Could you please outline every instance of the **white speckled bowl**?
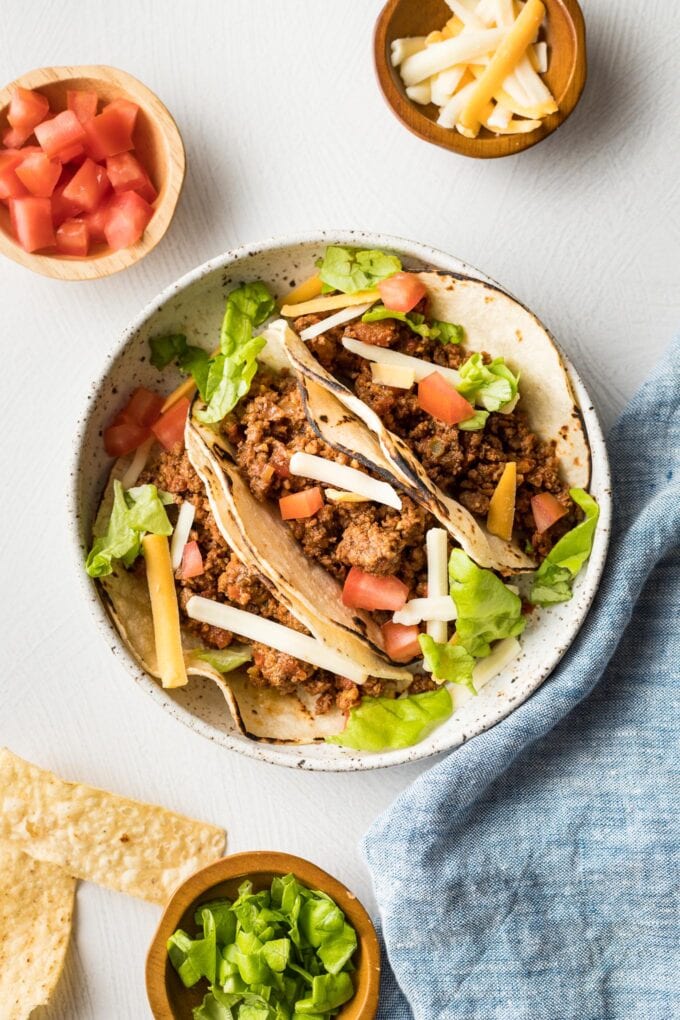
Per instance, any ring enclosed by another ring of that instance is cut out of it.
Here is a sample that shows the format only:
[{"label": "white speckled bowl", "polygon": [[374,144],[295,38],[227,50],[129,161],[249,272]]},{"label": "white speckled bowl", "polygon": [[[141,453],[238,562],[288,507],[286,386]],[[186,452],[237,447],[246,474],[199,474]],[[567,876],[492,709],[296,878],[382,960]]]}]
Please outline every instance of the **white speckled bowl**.
[{"label": "white speckled bowl", "polygon": [[176,383],[167,372],[159,374],[148,361],[148,337],[163,332],[186,332],[190,338],[212,348],[222,320],[225,296],[236,283],[261,278],[281,295],[313,272],[315,261],[329,243],[396,250],[409,268],[430,268],[463,273],[490,282],[484,275],[455,258],[421,244],[379,234],[329,231],[264,241],[230,251],[195,269],[162,292],[131,324],[109,358],[104,374],[93,384],[77,434],[71,498],[71,513],[77,569],[81,571],[84,591],[103,634],[122,663],[158,705],[196,731],[227,748],[272,763],[314,770],[347,771],[378,768],[418,760],[456,747],[503,719],[541,685],[574,639],[590,607],[604,567],[610,530],[611,493],[606,447],[596,412],[577,373],[565,357],[575,392],[580,403],[592,451],[592,477],[590,489],[602,508],[591,559],[576,584],[572,601],[535,614],[522,639],[522,655],[424,741],[412,748],[375,754],[361,753],[330,745],[273,745],[245,739],[232,725],[223,697],[212,682],[194,678],[186,688],[168,692],[142,671],[121,642],[92,583],[81,568],[82,558],[90,539],[92,521],[109,468],[100,433],[135,385],[144,385],[166,392]]}]

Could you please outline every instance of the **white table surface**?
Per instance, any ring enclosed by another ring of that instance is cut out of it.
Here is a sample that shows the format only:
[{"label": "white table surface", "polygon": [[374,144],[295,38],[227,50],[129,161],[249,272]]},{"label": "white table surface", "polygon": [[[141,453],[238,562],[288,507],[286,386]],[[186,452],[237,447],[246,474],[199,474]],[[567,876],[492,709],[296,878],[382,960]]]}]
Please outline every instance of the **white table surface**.
[{"label": "white table surface", "polygon": [[[82,602],[67,532],[65,501],[73,427],[83,396],[126,323],[164,286],[198,263],[239,243],[299,230],[332,226],[370,228],[429,242],[481,267],[531,306],[552,327],[587,382],[608,426],[680,325],[680,133],[676,54],[680,17],[669,0],[649,0],[642,18],[639,0],[585,0],[591,68],[585,96],[573,117],[555,136],[520,156],[485,163],[464,159],[420,142],[399,125],[383,103],[372,72],[371,35],[379,0],[148,0],[83,4],[74,0],[5,0],[0,38],[0,80],[41,65],[107,63],[129,70],[156,91],[176,117],[188,152],[188,177],[175,221],[160,248],[133,270],[100,282],[72,284],[46,280],[6,260],[0,266],[3,315],[2,491],[2,668],[0,683],[0,744],[63,775],[167,806],[227,827],[230,851],[267,848],[299,853],[340,876],[373,908],[369,878],[357,842],[373,820],[425,766],[351,775],[313,775],[260,764],[219,749],[163,714],[115,662]],[[146,948],[160,913],[155,907],[83,883],[78,889],[75,933],[63,979],[44,1018],[114,1020],[147,1017],[143,970]]]}]

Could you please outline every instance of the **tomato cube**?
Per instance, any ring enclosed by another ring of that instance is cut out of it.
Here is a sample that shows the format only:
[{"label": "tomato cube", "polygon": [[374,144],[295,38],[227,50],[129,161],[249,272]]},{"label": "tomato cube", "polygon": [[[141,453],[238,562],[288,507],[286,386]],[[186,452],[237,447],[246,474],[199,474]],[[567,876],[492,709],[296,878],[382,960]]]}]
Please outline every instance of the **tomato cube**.
[{"label": "tomato cube", "polygon": [[403,607],[408,597],[408,587],[394,575],[374,575],[366,572],[356,566],[352,566],[343,585],[342,600],[344,605],[353,608],[360,608],[372,611],[381,610],[397,611]]},{"label": "tomato cube", "polygon": [[542,534],[546,531],[558,520],[567,514],[568,510],[555,496],[548,492],[541,492],[531,498],[531,507],[536,527],[537,533]]},{"label": "tomato cube", "polygon": [[84,143],[86,135],[73,110],[65,110],[50,120],[44,121],[36,127],[35,134],[42,148],[50,157],[59,155],[60,150],[68,149],[77,143]]},{"label": "tomato cube", "polygon": [[85,158],[85,153],[84,146],[80,143],[75,143],[75,144],[59,151],[58,158],[62,164],[77,161],[83,162]]},{"label": "tomato cube", "polygon": [[104,167],[98,165],[88,158],[78,169],[69,183],[64,190],[64,198],[78,206],[86,212],[92,212],[100,203],[110,189],[110,185]]},{"label": "tomato cube", "polygon": [[151,427],[152,432],[166,450],[170,450],[178,443],[184,443],[184,431],[190,404],[188,398],[181,398],[166,411]]},{"label": "tomato cube", "polygon": [[279,499],[280,514],[283,520],[308,518],[315,515],[324,504],[323,492],[318,485],[301,491],[284,496]]},{"label": "tomato cube", "polygon": [[10,126],[2,133],[2,144],[7,148],[18,148],[22,146],[31,135],[34,129],[28,128],[14,128]]},{"label": "tomato cube", "polygon": [[119,108],[112,108],[113,104],[109,104],[101,113],[81,126],[86,136],[86,150],[93,159],[100,160],[133,149],[132,132],[130,125],[130,116],[128,112]]},{"label": "tomato cube", "polygon": [[27,195],[28,191],[16,174],[16,169],[22,161],[23,155],[20,151],[16,150],[4,152],[0,151],[0,200],[6,200]]},{"label": "tomato cube", "polygon": [[83,216],[89,228],[90,245],[106,242],[105,227],[108,218],[110,199],[105,199],[94,211],[87,213]]},{"label": "tomato cube", "polygon": [[73,256],[86,256],[89,248],[89,228],[83,219],[74,218],[65,220],[58,228],[56,232],[56,245],[59,252]]},{"label": "tomato cube", "polygon": [[418,402],[421,408],[433,417],[438,419],[450,425],[459,423],[473,416],[475,412],[473,407],[440,372],[435,371],[418,383]]},{"label": "tomato cube", "polygon": [[399,272],[379,282],[377,286],[384,305],[391,310],[407,313],[413,309],[426,295],[426,288],[416,274],[405,272]]},{"label": "tomato cube", "polygon": [[49,100],[41,94],[18,86],[13,92],[9,107],[7,118],[12,127],[21,131],[27,131],[29,135],[37,125],[43,121],[49,111]]},{"label": "tomato cube", "polygon": [[150,204],[152,204],[156,201],[158,194],[147,172],[143,170],[145,178],[143,185],[135,189],[142,198]]},{"label": "tomato cube", "polygon": [[144,169],[134,155],[129,152],[124,152],[106,159],[106,168],[108,177],[115,191],[120,192],[130,190],[137,191],[144,187],[148,177]]},{"label": "tomato cube", "polygon": [[52,196],[52,216],[55,227],[59,226],[64,220],[78,216],[83,210],[81,205],[64,197],[64,192],[75,172],[71,169],[62,170],[62,176]]},{"label": "tomato cube", "polygon": [[137,387],[133,393],[127,405],[116,420],[124,420],[148,428],[158,420],[165,402],[165,398],[158,394],[143,387]]},{"label": "tomato cube", "polygon": [[408,626],[388,621],[381,628],[383,636],[385,651],[389,658],[397,662],[409,662],[421,653],[419,641],[419,629],[417,625]]},{"label": "tomato cube", "polygon": [[109,456],[118,457],[124,456],[130,453],[143,443],[149,436],[149,430],[128,422],[123,422],[119,424],[113,424],[104,430],[103,437],[105,451]]},{"label": "tomato cube", "polygon": [[180,573],[183,579],[189,579],[201,575],[204,571],[204,565],[202,556],[198,542],[194,540],[185,544],[183,551]]},{"label": "tomato cube", "polygon": [[26,156],[16,169],[16,175],[32,195],[49,198],[53,192],[61,174],[61,163],[57,160],[52,160],[43,153],[34,153]]},{"label": "tomato cube", "polygon": [[13,229],[19,242],[26,251],[31,252],[53,246],[55,242],[50,199],[30,195],[22,197],[10,199],[10,212]]},{"label": "tomato cube", "polygon": [[67,90],[67,108],[75,113],[78,120],[82,123],[93,118],[97,114],[98,97],[96,92],[84,90]]},{"label": "tomato cube", "polygon": [[139,195],[133,191],[127,191],[115,195],[111,201],[107,218],[104,229],[107,242],[112,249],[117,250],[132,245],[140,239],[154,212],[153,208]]},{"label": "tomato cube", "polygon": [[105,106],[104,111],[116,112],[124,121],[131,136],[134,130],[139,109],[137,104],[129,100],[123,98],[119,98],[110,102]]}]

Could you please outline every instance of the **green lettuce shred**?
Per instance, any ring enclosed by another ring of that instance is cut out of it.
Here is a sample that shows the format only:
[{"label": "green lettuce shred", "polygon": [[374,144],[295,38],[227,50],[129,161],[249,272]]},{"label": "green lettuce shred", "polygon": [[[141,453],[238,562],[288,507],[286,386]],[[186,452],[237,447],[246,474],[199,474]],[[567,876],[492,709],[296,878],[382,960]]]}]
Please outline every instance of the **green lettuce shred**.
[{"label": "green lettuce shred", "polygon": [[570,490],[570,496],[585,514],[585,519],[572,529],[559,540],[541,564],[534,577],[530,593],[530,601],[535,605],[544,606],[569,600],[572,596],[572,583],[590,556],[600,510],[597,502],[583,489],[575,488]]},{"label": "green lettuce shred", "polygon": [[428,325],[423,314],[414,312],[405,313],[388,309],[384,305],[379,304],[365,313],[362,317],[362,321],[367,323],[389,319],[399,320],[405,324],[416,334],[424,338],[437,339],[443,345],[450,343],[460,343],[465,335],[462,327],[456,324],[444,322],[437,320]]},{"label": "green lettuce shred", "polygon": [[498,411],[513,400],[517,396],[519,381],[519,374],[513,374],[502,357],[496,358],[488,365],[484,364],[481,353],[475,353],[460,367],[461,382],[456,386],[457,390],[471,402],[479,404],[489,412]]},{"label": "green lettuce shred", "polygon": [[465,686],[474,694],[477,694],[473,682],[473,670],[476,659],[459,643],[454,644],[437,642],[430,636],[426,634],[420,634],[419,639],[420,646],[424,657],[426,670],[432,674],[433,678],[440,682],[449,682]]},{"label": "green lettuce shred", "polygon": [[478,409],[472,416],[458,423],[458,428],[465,431],[472,431],[479,430],[484,428],[490,412]]},{"label": "green lettuce shred", "polygon": [[375,751],[404,748],[416,744],[453,713],[452,697],[444,686],[436,690],[394,699],[382,697],[365,699],[357,706],[351,709],[347,725],[342,733],[326,738],[327,742],[359,750]]},{"label": "green lettuce shred", "polygon": [[378,282],[400,271],[402,267],[400,259],[395,255],[376,250],[360,250],[339,246],[328,246],[322,259],[317,262],[320,277],[326,291],[337,290],[343,293],[352,294],[360,291],[374,288]]},{"label": "green lettuce shred", "polygon": [[226,673],[233,671],[252,659],[252,650],[246,646],[231,646],[224,649],[203,649],[193,653],[195,657],[206,662],[219,672]]},{"label": "green lettuce shred", "polygon": [[305,887],[291,874],[272,879],[270,887],[256,892],[249,880],[241,883],[236,901],[223,898],[199,905],[193,917],[200,931],[193,937],[180,928],[168,939],[167,948],[170,961],[186,987],[193,987],[204,979],[210,985],[201,1003],[193,1009],[194,1020],[307,1020],[331,1018],[354,994],[352,958],[358,946],[356,931],[347,923],[344,913],[326,893]]},{"label": "green lettuce shred", "polygon": [[111,575],[114,561],[119,560],[129,568],[140,553],[142,539],[146,533],[169,536],[173,530],[164,507],[165,503],[172,502],[172,497],[157,490],[156,486],[148,484],[125,491],[119,480],[113,482],[114,491],[113,506],[105,534],[95,538],[86,560],[86,572],[93,578]]},{"label": "green lettuce shred", "polygon": [[518,636],[524,629],[527,620],[522,615],[521,599],[504,584],[493,571],[479,567],[460,549],[455,549],[450,553],[449,566],[450,592],[457,609],[456,633],[459,639],[456,647],[461,646],[475,658],[485,657],[491,653],[490,642],[504,638]]}]

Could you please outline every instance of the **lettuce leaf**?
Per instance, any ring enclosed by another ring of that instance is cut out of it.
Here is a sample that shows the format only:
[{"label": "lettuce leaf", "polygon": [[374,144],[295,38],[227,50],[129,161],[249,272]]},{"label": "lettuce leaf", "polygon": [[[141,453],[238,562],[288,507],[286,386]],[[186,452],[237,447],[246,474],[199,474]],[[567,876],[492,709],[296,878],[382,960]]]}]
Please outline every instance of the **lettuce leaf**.
[{"label": "lettuce leaf", "polygon": [[484,428],[490,412],[478,409],[472,416],[458,423],[458,428],[467,431],[472,431],[479,430]]},{"label": "lettuce leaf", "polygon": [[174,361],[182,372],[193,376],[201,396],[205,401],[207,383],[210,361],[210,356],[207,351],[200,347],[189,345],[184,334],[173,334],[164,336],[150,338],[149,343],[151,350],[150,360],[152,365],[161,371]]},{"label": "lettuce leaf", "polygon": [[252,650],[246,646],[239,646],[237,649],[229,647],[222,649],[205,649],[193,653],[195,657],[207,662],[215,669],[222,673],[231,672],[252,659]]},{"label": "lettuce leaf", "polygon": [[572,596],[572,583],[590,556],[594,536],[599,516],[599,505],[584,489],[570,489],[570,496],[585,514],[585,519],[572,529],[559,540],[541,564],[534,577],[530,593],[530,600],[534,605],[544,606],[569,600]]},{"label": "lettuce leaf", "polygon": [[327,742],[360,750],[376,751],[402,748],[414,745],[426,736],[439,724],[451,715],[453,708],[450,695],[445,686],[435,690],[396,699],[384,698],[365,698],[357,707],[350,709],[350,717],[345,729],[342,733],[326,738]]},{"label": "lettuce leaf", "polygon": [[521,599],[504,584],[493,571],[477,567],[461,549],[453,549],[449,561],[450,592],[457,609],[456,632],[459,638],[459,644],[473,656],[480,659],[491,653],[490,642],[503,638],[518,636],[524,629],[526,621],[521,612]]},{"label": "lettuce leaf", "polygon": [[477,694],[472,681],[475,659],[460,643],[454,644],[436,642],[432,637],[426,634],[421,634],[418,639],[425,659],[425,667],[437,681],[461,684],[470,689],[472,693]]},{"label": "lettuce leaf", "polygon": [[113,570],[113,560],[121,560],[126,567],[130,567],[139,554],[143,536],[147,533],[169,536],[173,530],[163,505],[168,498],[166,493],[160,494],[155,485],[148,484],[125,491],[117,479],[114,483],[114,496],[112,510],[105,535],[96,537],[86,560],[86,572],[93,578],[109,575]]},{"label": "lettuce leaf", "polygon": [[488,411],[497,411],[515,398],[518,392],[519,374],[514,375],[505,363],[504,358],[500,357],[485,366],[480,353],[474,353],[460,368],[461,381],[456,387],[459,392],[473,403],[478,403]]},{"label": "lettuce leaf", "polygon": [[317,262],[320,277],[327,290],[336,290],[349,294],[372,288],[380,281],[400,271],[402,267],[400,259],[395,255],[376,250],[359,250],[338,246],[328,246],[322,259]]},{"label": "lettuce leaf", "polygon": [[197,412],[197,418],[207,424],[221,421],[248,391],[257,369],[257,357],[266,344],[265,338],[253,336],[253,329],[267,320],[274,310],[275,301],[265,285],[260,281],[250,284],[243,284],[228,295],[220,336],[220,353],[206,364],[201,362],[198,366],[203,398],[207,404],[206,408]]},{"label": "lettuce leaf", "polygon": [[407,313],[391,310],[380,304],[366,312],[362,317],[362,321],[367,323],[389,319],[399,320],[408,326],[412,332],[425,338],[438,339],[442,345],[449,343],[460,343],[464,336],[464,332],[461,326],[436,320],[429,326],[425,321],[425,316],[420,313],[413,312]]}]

